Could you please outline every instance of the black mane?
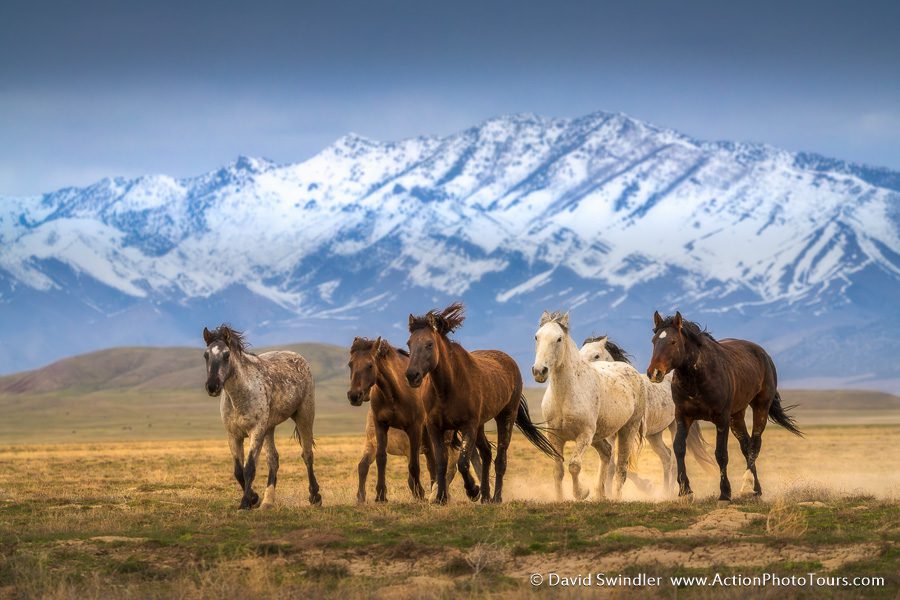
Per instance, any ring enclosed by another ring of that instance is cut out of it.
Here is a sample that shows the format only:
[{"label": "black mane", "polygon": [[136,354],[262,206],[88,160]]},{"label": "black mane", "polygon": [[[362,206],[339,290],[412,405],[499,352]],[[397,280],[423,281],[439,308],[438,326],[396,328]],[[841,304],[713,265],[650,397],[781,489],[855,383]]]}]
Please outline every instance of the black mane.
[{"label": "black mane", "polygon": [[[712,334],[695,322],[684,319],[682,319],[682,332],[698,341],[704,337],[712,341],[716,341]],[[668,316],[662,320],[658,327],[655,327],[653,331],[655,334],[664,329],[672,327],[676,327],[676,320],[675,316]]]}]

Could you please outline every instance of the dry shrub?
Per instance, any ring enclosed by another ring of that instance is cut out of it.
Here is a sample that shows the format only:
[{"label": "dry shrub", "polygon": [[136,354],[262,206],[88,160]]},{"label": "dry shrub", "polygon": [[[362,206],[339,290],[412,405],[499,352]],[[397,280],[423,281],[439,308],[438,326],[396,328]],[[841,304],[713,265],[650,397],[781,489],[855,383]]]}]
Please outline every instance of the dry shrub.
[{"label": "dry shrub", "polygon": [[507,549],[494,544],[482,543],[478,543],[465,553],[464,558],[467,564],[471,568],[474,579],[483,572],[502,572],[503,566],[509,561],[509,552]]},{"label": "dry shrub", "polygon": [[801,536],[806,532],[808,527],[807,520],[805,513],[794,504],[789,502],[783,498],[779,498],[773,503],[766,520],[766,530],[768,534],[776,537],[791,538],[796,538]]}]

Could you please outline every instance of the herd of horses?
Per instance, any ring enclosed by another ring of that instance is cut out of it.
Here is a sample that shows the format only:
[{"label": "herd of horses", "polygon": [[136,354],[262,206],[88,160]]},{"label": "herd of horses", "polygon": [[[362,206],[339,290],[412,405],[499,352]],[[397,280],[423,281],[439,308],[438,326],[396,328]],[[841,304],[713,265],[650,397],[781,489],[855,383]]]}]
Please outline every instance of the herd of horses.
[{"label": "herd of horses", "polygon": [[[408,486],[413,497],[443,504],[449,500],[449,485],[458,472],[468,498],[486,503],[502,503],[508,451],[515,425],[536,448],[553,460],[556,499],[563,499],[565,443],[575,442],[568,466],[575,498],[583,501],[591,491],[580,482],[581,463],[589,445],[601,457],[593,496],[618,499],[626,479],[647,490],[653,486],[636,473],[636,458],[645,440],[662,462],[664,494],[692,495],[684,460],[688,448],[700,465],[720,475],[720,501],[731,501],[731,487],[727,476],[729,428],[737,440],[746,462],[743,489],[762,494],[755,465],[768,419],[802,436],[778,393],[776,368],[770,356],[756,343],[734,339],[718,340],[679,313],[669,317],[654,313],[651,360],[645,375],[635,369],[628,354],[605,336],[586,339],[580,350],[570,335],[569,313],[543,312],[535,336],[535,360],[531,371],[536,382],[548,383],[542,403],[543,422],[537,425],[530,416],[519,368],[510,356],[498,350],[467,350],[450,336],[465,320],[463,304],[455,303],[443,309],[409,316],[407,350],[394,347],[384,338],[354,338],[349,354],[350,385],[346,396],[353,407],[369,402],[364,453],[358,465],[358,502],[366,502],[366,480],[372,461],[377,465],[376,502],[387,501],[385,470],[388,453],[408,457]],[[292,418],[307,469],[310,504],[322,503],[313,463],[314,380],[307,360],[288,350],[252,354],[241,333],[224,324],[213,331],[203,328],[208,394],[221,397],[220,409],[234,463],[234,476],[242,490],[241,509],[274,507],[279,458],[274,439],[275,426]],[[266,450],[268,477],[262,500],[252,488],[263,445]],[[701,420],[714,423],[716,435],[713,457],[696,423]],[[424,453],[431,486],[429,494],[421,483],[420,457]],[[493,419],[498,435],[495,445],[485,435],[485,425]],[[748,432],[744,417],[749,406],[752,412],[752,432]],[[667,428],[673,437],[671,450],[662,438]]]}]

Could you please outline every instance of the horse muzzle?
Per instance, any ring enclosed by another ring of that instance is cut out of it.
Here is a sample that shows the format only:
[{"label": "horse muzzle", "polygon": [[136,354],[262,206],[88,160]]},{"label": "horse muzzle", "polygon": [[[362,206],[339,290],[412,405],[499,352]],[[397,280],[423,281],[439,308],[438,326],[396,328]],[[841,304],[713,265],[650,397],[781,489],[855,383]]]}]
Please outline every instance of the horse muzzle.
[{"label": "horse muzzle", "polygon": [[424,378],[423,374],[419,372],[413,372],[407,371],[406,376],[407,381],[410,387],[417,388],[421,386]]},{"label": "horse muzzle", "polygon": [[539,383],[543,383],[547,381],[549,369],[546,366],[539,368],[536,366],[532,366],[532,372],[534,380]]},{"label": "horse muzzle", "polygon": [[647,375],[651,382],[656,383],[661,383],[665,377],[666,372],[661,370],[657,368],[648,368]]},{"label": "horse muzzle", "polygon": [[217,397],[221,394],[222,390],[222,386],[217,383],[213,383],[207,382],[206,386],[206,390],[209,396],[213,397]]},{"label": "horse muzzle", "polygon": [[369,400],[368,395],[368,391],[364,392],[360,391],[348,391],[347,396],[349,401],[352,406],[361,406],[364,402]]}]

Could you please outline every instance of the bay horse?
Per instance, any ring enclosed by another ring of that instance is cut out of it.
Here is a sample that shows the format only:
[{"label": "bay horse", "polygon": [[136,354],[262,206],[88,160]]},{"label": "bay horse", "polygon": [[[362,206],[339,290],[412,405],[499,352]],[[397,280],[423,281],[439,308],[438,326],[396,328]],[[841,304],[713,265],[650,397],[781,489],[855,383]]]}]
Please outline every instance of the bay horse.
[{"label": "bay horse", "polygon": [[[299,354],[287,351],[274,351],[256,355],[248,350],[243,334],[224,324],[212,331],[204,327],[203,337],[207,347],[204,355],[207,371],[206,390],[211,397],[221,396],[220,411],[234,462],[234,476],[242,489],[241,509],[249,509],[259,505],[259,495],[252,489],[261,450],[265,444],[268,467],[268,479],[261,508],[274,507],[279,459],[274,436],[276,426],[290,418],[294,421],[296,434],[302,446],[302,456],[307,468],[310,505],[322,504],[313,464],[313,425],[315,413],[314,383],[308,362]],[[244,440],[249,437],[250,448],[244,463]]]},{"label": "bay horse", "polygon": [[[419,454],[424,452],[432,484],[435,480],[433,454],[426,438],[425,423],[425,411],[420,390],[412,389],[404,379],[410,356],[405,350],[395,348],[381,337],[373,340],[356,336],[351,346],[348,366],[350,370],[350,386],[346,395],[351,405],[360,407],[366,400],[370,403],[366,424],[366,439],[363,455],[358,464],[358,503],[364,503],[366,496],[366,481],[371,463],[377,462],[376,502],[387,502],[385,471],[387,454],[406,456],[408,460],[408,484],[414,498],[423,499],[424,491],[420,481]],[[452,481],[456,471],[456,465],[454,461],[449,467],[448,480]],[[456,458],[456,449],[451,445],[451,457]]]},{"label": "bay horse", "polygon": [[[467,496],[474,501],[480,496],[482,502],[502,503],[503,478],[507,467],[507,454],[514,425],[518,426],[528,440],[544,453],[554,458],[558,456],[554,447],[530,418],[523,391],[523,382],[518,366],[510,356],[498,350],[479,350],[470,352],[447,336],[463,325],[465,309],[461,303],[454,303],[440,311],[435,309],[421,316],[408,315],[410,357],[406,377],[410,386],[416,388],[424,385],[423,400],[426,412],[426,428],[434,452],[437,486],[434,502],[444,504],[449,500],[446,477],[447,451],[445,431],[460,431],[463,443],[458,460],[458,470],[463,479]],[[484,424],[491,419],[496,421],[498,436],[495,470],[495,489],[492,497],[490,489],[491,446],[484,432]],[[476,445],[480,456],[482,465],[480,489],[469,472],[470,457]]]},{"label": "bay horse", "polygon": [[[677,427],[674,443],[680,496],[692,494],[684,463],[687,431],[697,419],[713,422],[716,427],[715,455],[720,471],[720,502],[731,502],[731,488],[727,473],[728,456],[727,443],[729,427],[739,443],[747,465],[742,488],[748,487],[751,481],[754,495],[762,494],[755,464],[761,448],[761,436],[769,419],[797,435],[803,437],[794,419],[786,413],[793,407],[783,407],[777,387],[777,372],[773,361],[763,348],[752,342],[736,339],[717,340],[695,323],[684,319],[680,313],[665,318],[654,312],[653,354],[647,370],[648,377],[655,383],[662,382],[666,374],[673,370],[672,389]],[[752,435],[748,435],[745,416],[748,405],[752,411]]]},{"label": "bay horse", "polygon": [[[651,448],[660,460],[664,472],[663,487],[667,495],[674,493],[676,480],[676,463],[673,451],[663,439],[663,432],[668,429],[673,440],[676,432],[675,407],[672,396],[671,381],[673,374],[669,373],[661,384],[653,384],[645,375],[641,377],[645,394],[646,413],[645,420],[645,436]],[[586,338],[580,350],[580,355],[588,361],[625,362],[631,364],[631,356],[607,335]],[[699,423],[695,422],[689,429],[686,442],[688,451],[705,470],[718,473],[718,469],[709,445],[704,439],[700,430]],[[628,478],[642,489],[649,489],[647,483],[629,470]]]},{"label": "bay horse", "polygon": [[[598,499],[605,495],[607,483],[615,471],[611,497],[619,499],[629,465],[632,471],[642,443],[645,414],[645,398],[641,375],[630,364],[622,362],[590,362],[581,355],[569,332],[569,315],[557,312],[552,313],[545,311],[542,315],[535,336],[535,359],[531,374],[539,384],[550,380],[542,401],[543,417],[552,433],[553,443],[559,458],[555,459],[554,481],[557,501],[562,499],[564,471],[563,451],[567,441],[575,441],[575,448],[568,465],[575,498],[581,500],[588,496],[589,490],[580,486],[580,475],[583,456],[588,447],[593,447],[600,456],[595,495]],[[618,443],[619,463],[612,462],[612,442]]]}]

